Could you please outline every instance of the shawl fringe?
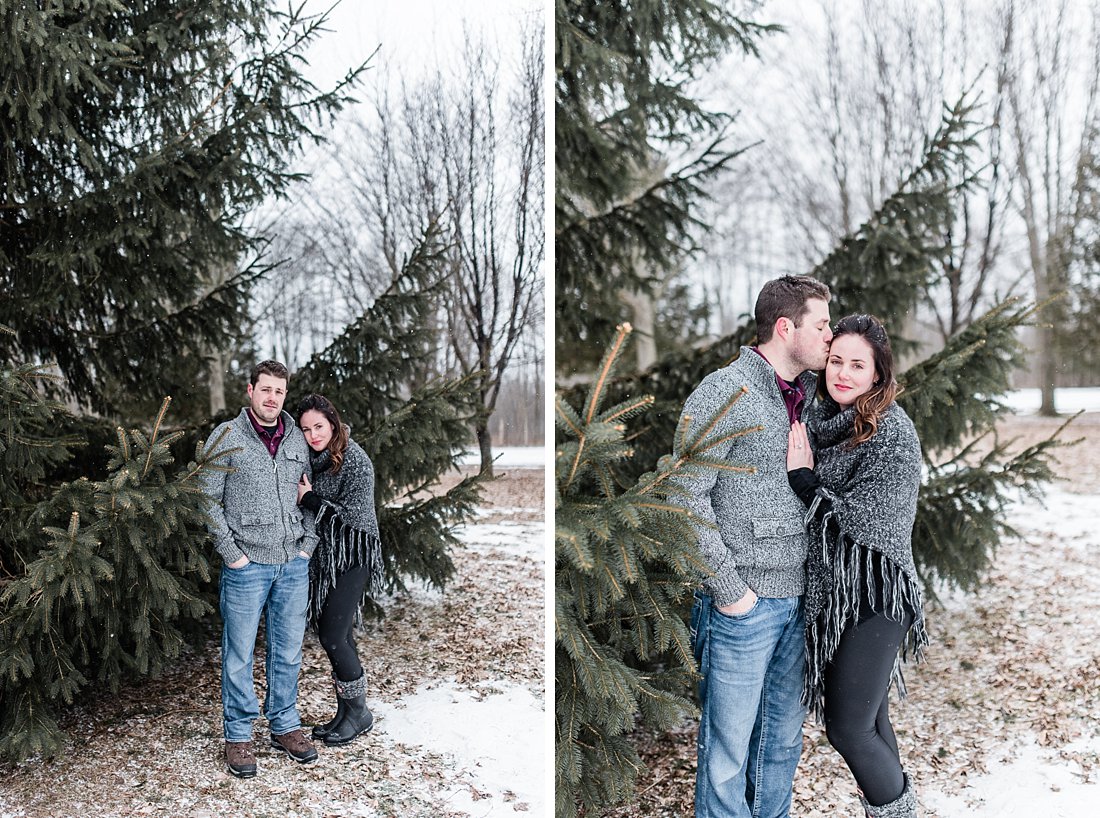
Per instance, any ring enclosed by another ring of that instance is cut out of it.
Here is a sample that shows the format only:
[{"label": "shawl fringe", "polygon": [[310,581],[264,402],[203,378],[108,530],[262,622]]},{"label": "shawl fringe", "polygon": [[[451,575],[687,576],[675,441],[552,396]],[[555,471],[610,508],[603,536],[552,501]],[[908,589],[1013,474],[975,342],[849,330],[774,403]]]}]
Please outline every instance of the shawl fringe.
[{"label": "shawl fringe", "polygon": [[[335,507],[325,501],[316,518],[316,530],[319,536],[319,542],[310,565],[310,591],[309,624],[316,632],[325,602],[330,591],[335,587],[338,576],[350,569],[366,566],[370,569],[364,593],[373,595],[382,591],[384,577],[384,567],[379,537],[366,531],[352,527],[343,522]],[[362,625],[361,603],[356,609],[354,627]]]},{"label": "shawl fringe", "polygon": [[[917,583],[885,555],[855,542],[841,530],[834,511],[830,509],[819,522],[821,558],[827,569],[829,587],[824,595],[822,610],[806,622],[806,672],[802,701],[813,712],[819,723],[824,723],[824,682],[825,670],[835,653],[845,629],[858,620],[863,591],[875,611],[894,621],[903,622],[906,614],[911,612],[913,620],[895,660],[891,680],[902,699],[907,694],[900,664],[912,657],[916,662],[924,659],[924,649],[929,643],[922,607],[922,593]],[[875,565],[876,554],[880,560],[883,590],[880,606]],[[811,519],[824,497],[818,495],[806,516]]]}]

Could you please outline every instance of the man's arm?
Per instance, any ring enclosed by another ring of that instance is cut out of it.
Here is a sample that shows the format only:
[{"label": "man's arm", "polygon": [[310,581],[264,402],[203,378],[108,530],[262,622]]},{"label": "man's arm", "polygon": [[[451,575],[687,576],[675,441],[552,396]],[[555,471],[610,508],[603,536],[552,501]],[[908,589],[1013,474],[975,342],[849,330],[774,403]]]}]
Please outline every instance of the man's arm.
[{"label": "man's arm", "polygon": [[205,469],[201,477],[203,489],[210,499],[207,505],[207,528],[213,536],[216,550],[226,565],[236,563],[246,556],[236,543],[226,521],[223,504],[226,481],[229,473],[219,469]]},{"label": "man's arm", "polygon": [[[719,531],[711,497],[719,472],[717,468],[700,467],[678,476],[675,481],[686,490],[680,501],[697,519],[696,529],[700,551],[715,575],[705,581],[716,607],[736,606],[727,613],[738,613],[748,609],[755,600],[755,595],[740,575],[731,553]],[[691,418],[684,440],[691,440],[709,425],[714,423],[701,445],[708,441],[724,437],[739,428],[732,412],[728,412],[715,423],[715,416],[720,413],[730,397],[711,385],[704,385],[696,389],[687,400],[682,414]],[[707,450],[706,455],[711,458],[723,460],[727,458],[738,438],[733,438]],[[679,458],[683,453],[674,446],[674,456]]]}]

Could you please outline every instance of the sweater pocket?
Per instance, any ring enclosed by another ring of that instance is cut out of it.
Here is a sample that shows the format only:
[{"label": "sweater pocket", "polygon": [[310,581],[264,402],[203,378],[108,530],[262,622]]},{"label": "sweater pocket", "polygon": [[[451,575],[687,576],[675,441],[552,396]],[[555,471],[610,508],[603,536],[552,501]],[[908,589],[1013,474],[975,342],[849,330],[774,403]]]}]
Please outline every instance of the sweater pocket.
[{"label": "sweater pocket", "polygon": [[777,518],[753,518],[752,523],[753,536],[752,547],[752,564],[761,568],[787,568],[803,564],[806,558],[807,538],[800,521]]},{"label": "sweater pocket", "polygon": [[307,465],[305,453],[293,449],[289,449],[283,453],[285,457],[285,463],[281,470],[281,475],[284,485],[293,485],[297,492],[297,485],[300,478],[303,473],[308,475],[309,471]]},{"label": "sweater pocket", "polygon": [[265,515],[255,514],[242,514],[235,532],[239,546],[250,546],[271,547],[282,540],[277,513]]}]

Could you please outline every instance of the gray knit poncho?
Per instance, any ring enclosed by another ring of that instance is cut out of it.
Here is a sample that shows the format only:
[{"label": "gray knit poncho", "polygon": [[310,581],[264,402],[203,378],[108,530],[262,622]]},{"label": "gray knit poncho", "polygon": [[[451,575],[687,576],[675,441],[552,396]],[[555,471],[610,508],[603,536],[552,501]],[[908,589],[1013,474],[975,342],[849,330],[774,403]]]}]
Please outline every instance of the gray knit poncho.
[{"label": "gray knit poncho", "polygon": [[[900,694],[905,694],[899,660],[911,651],[918,660],[928,642],[923,616],[921,592],[912,555],[911,536],[915,518],[922,462],[920,445],[912,421],[895,402],[881,416],[874,436],[855,447],[848,446],[853,433],[854,409],[843,410],[828,397],[812,407],[808,426],[815,457],[815,471],[822,484],[806,518],[811,537],[806,597],[807,675],[804,701],[821,719],[825,669],[837,649],[842,632],[858,618],[861,595],[868,600],[875,611],[901,622],[908,610],[914,618],[892,676]],[[875,584],[880,579],[883,585],[881,596]],[[815,513],[823,502],[825,513]]]},{"label": "gray knit poncho", "polygon": [[358,444],[350,439],[340,469],[334,474],[329,471],[331,456],[327,450],[320,453],[310,452],[310,463],[313,474],[313,490],[324,503],[316,517],[316,530],[319,542],[310,565],[310,623],[315,629],[328,594],[335,585],[337,576],[351,568],[368,565],[370,572],[366,590],[368,594],[381,591],[384,570],[374,493],[374,467],[369,457]]}]

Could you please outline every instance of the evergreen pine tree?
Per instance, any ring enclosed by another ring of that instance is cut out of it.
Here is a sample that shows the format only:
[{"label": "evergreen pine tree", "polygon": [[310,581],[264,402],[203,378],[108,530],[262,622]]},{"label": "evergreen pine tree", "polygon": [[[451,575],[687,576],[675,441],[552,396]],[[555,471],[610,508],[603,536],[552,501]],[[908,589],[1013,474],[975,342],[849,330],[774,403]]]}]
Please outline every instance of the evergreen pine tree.
[{"label": "evergreen pine tree", "polygon": [[0,361],[56,362],[68,398],[100,413],[138,417],[152,415],[164,394],[174,394],[186,407],[207,405],[206,397],[193,394],[206,349],[220,349],[242,333],[251,282],[264,271],[258,240],[243,227],[246,213],[299,176],[288,166],[303,141],[321,139],[316,127],[340,109],[355,71],[334,91],[320,92],[299,71],[305,47],[317,36],[324,19],[276,10],[270,0],[180,4],[155,0],[36,3],[1,0],[0,25],[6,36],[0,55],[0,288],[0,321],[18,332],[0,339]]},{"label": "evergreen pine tree", "polygon": [[[641,763],[627,733],[640,724],[656,728],[674,725],[692,707],[685,693],[694,669],[690,638],[680,611],[706,568],[695,545],[694,518],[676,502],[682,491],[671,478],[703,468],[739,469],[708,456],[700,435],[683,443],[681,458],[665,457],[625,488],[620,469],[635,455],[625,433],[625,421],[648,412],[653,399],[640,395],[604,409],[610,374],[621,354],[630,328],[621,326],[603,361],[594,384],[580,411],[559,397],[556,404],[556,424],[560,434],[555,453],[555,568],[556,814],[561,818],[576,815],[578,802],[591,809],[628,798]],[[641,670],[638,665],[667,657],[667,663]],[[728,412],[739,396],[733,396],[716,419]]]},{"label": "evergreen pine tree", "polygon": [[[616,325],[625,320],[625,307],[619,297],[620,289],[647,291],[654,282],[650,273],[669,270],[694,247],[691,230],[699,224],[693,204],[704,195],[704,187],[737,153],[724,148],[722,132],[730,117],[709,111],[690,95],[690,81],[732,46],[755,56],[755,41],[777,27],[758,24],[735,14],[727,3],[692,0],[670,3],[660,0],[559,0],[556,5],[555,246],[556,349],[560,374],[571,375],[570,365],[587,371],[596,364]],[[697,157],[679,170],[653,174],[663,151],[699,147]]]},{"label": "evergreen pine tree", "polygon": [[0,368],[0,425],[4,462],[25,464],[19,472],[6,470],[5,503],[0,512],[0,563],[5,579],[0,586],[0,757],[18,759],[32,753],[54,754],[63,739],[56,722],[58,710],[90,685],[115,691],[124,679],[160,672],[180,653],[188,624],[213,611],[209,565],[204,555],[206,498],[198,477],[205,468],[219,468],[217,454],[200,445],[192,462],[173,470],[170,446],[177,435],[161,433],[169,401],[165,401],[150,433],[119,428],[104,480],[79,479],[54,487],[42,482],[73,442],[58,438],[55,430],[65,410],[43,398],[36,382],[43,374],[37,367]]},{"label": "evergreen pine tree", "polygon": [[[440,339],[431,317],[440,308],[450,261],[437,224],[430,225],[394,280],[357,321],[295,373],[290,385],[294,396],[321,392],[332,399],[375,466],[375,488],[388,590],[406,590],[405,579],[416,578],[441,588],[455,571],[448,552],[457,542],[452,528],[470,516],[478,500],[482,476],[468,476],[442,495],[428,496],[422,492],[454,465],[457,453],[472,440],[472,419],[480,409],[477,380],[473,375],[455,379],[430,377],[431,362],[436,360]],[[382,611],[373,600],[366,602],[375,615]]]},{"label": "evergreen pine tree", "polygon": [[[0,135],[0,290],[0,319],[14,328],[0,336],[0,657],[0,756],[13,759],[59,748],[58,710],[90,686],[114,689],[125,680],[160,672],[212,616],[214,595],[199,473],[220,466],[213,449],[166,430],[163,406],[150,432],[113,430],[110,420],[71,412],[50,397],[109,416],[138,418],[166,393],[183,399],[193,429],[209,402],[194,394],[203,355],[240,339],[251,281],[263,272],[259,240],[242,227],[247,211],[297,178],[288,165],[301,141],[321,138],[313,128],[340,109],[356,70],[334,92],[319,92],[299,72],[303,51],[324,21],[271,10],[268,0],[242,0],[185,7],[151,1],[121,4],[105,0],[40,6],[0,1],[0,18],[10,38],[0,53]],[[446,550],[454,523],[470,514],[477,488],[468,480],[442,498],[426,499],[415,493],[453,463],[457,447],[469,439],[470,381],[426,380],[434,351],[419,322],[433,306],[441,268],[434,239],[363,319],[305,369],[299,387],[332,391],[379,468],[379,498],[391,589],[409,575],[441,584],[454,569]],[[182,452],[195,445],[195,458],[183,468],[171,466]]]}]

